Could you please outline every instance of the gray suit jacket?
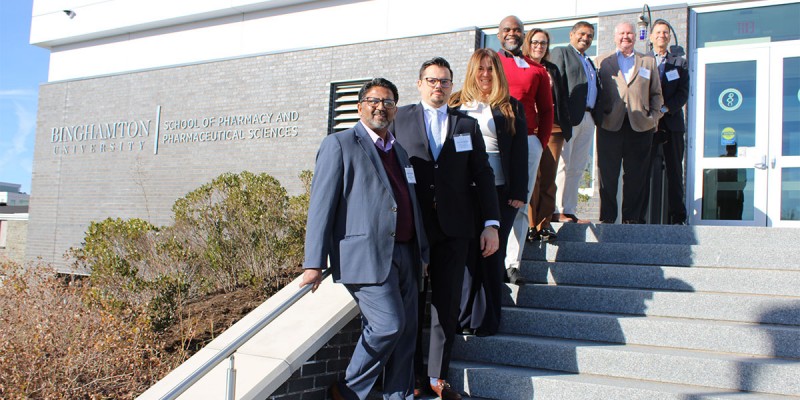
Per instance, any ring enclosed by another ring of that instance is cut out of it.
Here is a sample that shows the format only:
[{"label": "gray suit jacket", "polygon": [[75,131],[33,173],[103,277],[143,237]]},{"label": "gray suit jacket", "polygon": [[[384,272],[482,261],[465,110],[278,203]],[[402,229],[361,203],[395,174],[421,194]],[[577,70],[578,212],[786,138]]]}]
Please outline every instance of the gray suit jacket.
[{"label": "gray suit jacket", "polygon": [[[600,115],[600,127],[608,131],[619,131],[627,114],[631,127],[638,132],[655,131],[662,115],[661,108],[664,103],[659,75],[654,57],[635,52],[635,58],[631,80],[629,84],[620,70],[615,51],[606,55],[599,61],[600,69],[598,75],[601,83],[601,87],[594,113]],[[645,70],[650,77],[644,77],[641,70]]]},{"label": "gray suit jacket", "polygon": [[[392,264],[394,237],[397,215],[393,190],[374,143],[360,121],[355,127],[326,137],[322,142],[318,152],[312,184],[306,232],[304,268],[326,268],[329,257],[334,281],[349,284],[371,284],[384,282],[388,277]],[[420,263],[428,263],[428,247],[421,216],[415,193],[415,184],[407,183],[412,205],[416,235],[416,248]],[[411,168],[406,151],[395,141],[394,149],[401,168]]]}]

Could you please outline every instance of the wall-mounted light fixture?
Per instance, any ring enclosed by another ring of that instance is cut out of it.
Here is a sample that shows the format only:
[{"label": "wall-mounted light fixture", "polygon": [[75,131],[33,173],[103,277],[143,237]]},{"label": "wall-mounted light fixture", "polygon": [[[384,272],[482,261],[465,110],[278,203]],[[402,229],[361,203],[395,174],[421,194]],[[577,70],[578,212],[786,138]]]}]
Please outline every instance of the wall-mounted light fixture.
[{"label": "wall-mounted light fixture", "polygon": [[647,4],[644,4],[640,15],[638,19],[637,25],[639,33],[639,41],[645,41],[645,52],[652,50],[652,45],[647,42],[649,30],[648,28],[652,19],[651,15],[650,8]]}]

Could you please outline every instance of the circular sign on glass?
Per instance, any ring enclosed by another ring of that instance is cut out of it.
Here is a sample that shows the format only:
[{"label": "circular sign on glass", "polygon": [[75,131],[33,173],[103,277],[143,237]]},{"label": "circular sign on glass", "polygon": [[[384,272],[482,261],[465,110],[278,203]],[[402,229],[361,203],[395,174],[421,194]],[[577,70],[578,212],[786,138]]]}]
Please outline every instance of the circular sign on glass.
[{"label": "circular sign on glass", "polygon": [[721,108],[726,111],[735,111],[742,105],[743,99],[742,93],[738,90],[734,88],[730,88],[723,90],[719,96],[718,102]]}]

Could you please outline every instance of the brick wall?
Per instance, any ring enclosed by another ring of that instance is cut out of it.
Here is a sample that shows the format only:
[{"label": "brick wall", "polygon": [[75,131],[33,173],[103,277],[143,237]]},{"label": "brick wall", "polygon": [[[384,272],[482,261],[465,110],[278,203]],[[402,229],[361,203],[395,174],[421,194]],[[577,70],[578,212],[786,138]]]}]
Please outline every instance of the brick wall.
[{"label": "brick wall", "polygon": [[352,356],[357,341],[361,333],[361,320],[359,315],[349,323],[313,356],[307,361],[282,385],[266,399],[273,400],[323,400],[328,398],[327,389],[335,382],[343,379],[346,368]]}]

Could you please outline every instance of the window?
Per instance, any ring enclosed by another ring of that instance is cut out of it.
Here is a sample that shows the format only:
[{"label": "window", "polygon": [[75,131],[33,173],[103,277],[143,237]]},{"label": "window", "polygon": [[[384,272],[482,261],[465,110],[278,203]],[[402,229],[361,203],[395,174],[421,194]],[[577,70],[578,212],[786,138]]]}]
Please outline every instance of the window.
[{"label": "window", "polygon": [[329,134],[335,133],[343,130],[351,128],[358,122],[359,118],[357,109],[358,99],[358,93],[360,89],[369,80],[363,79],[361,80],[346,81],[331,84],[329,124]]},{"label": "window", "polygon": [[699,12],[703,9],[698,9],[697,20],[697,34],[696,38],[697,48],[760,42],[774,42],[800,39],[800,3],[710,12]]}]

